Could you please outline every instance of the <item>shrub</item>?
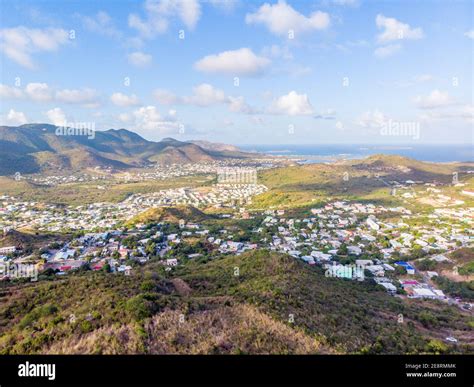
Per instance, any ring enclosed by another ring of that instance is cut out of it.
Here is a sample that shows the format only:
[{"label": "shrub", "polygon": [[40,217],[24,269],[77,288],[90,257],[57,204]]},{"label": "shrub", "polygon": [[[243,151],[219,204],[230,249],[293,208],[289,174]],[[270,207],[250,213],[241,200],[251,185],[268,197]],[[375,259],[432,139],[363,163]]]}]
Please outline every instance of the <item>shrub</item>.
[{"label": "shrub", "polygon": [[141,294],[137,296],[133,297],[127,301],[125,307],[127,311],[135,320],[140,321],[146,318],[151,316],[153,312],[153,304],[151,301],[147,301]]}]

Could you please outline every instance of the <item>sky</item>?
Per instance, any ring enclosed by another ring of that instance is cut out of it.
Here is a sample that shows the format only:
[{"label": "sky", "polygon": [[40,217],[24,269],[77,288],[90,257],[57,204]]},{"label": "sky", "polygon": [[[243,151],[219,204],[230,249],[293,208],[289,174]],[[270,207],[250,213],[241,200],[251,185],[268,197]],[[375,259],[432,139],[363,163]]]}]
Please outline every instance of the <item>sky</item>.
[{"label": "sky", "polygon": [[13,126],[29,123],[46,123],[71,126],[89,126],[99,130],[126,128],[154,141],[167,137],[183,140],[195,139],[238,144],[470,144],[474,139],[473,72],[474,34],[474,5],[472,1],[413,0],[409,1],[321,0],[274,1],[238,0],[69,1],[65,0],[18,1],[6,0],[1,2],[0,29],[0,124]]}]

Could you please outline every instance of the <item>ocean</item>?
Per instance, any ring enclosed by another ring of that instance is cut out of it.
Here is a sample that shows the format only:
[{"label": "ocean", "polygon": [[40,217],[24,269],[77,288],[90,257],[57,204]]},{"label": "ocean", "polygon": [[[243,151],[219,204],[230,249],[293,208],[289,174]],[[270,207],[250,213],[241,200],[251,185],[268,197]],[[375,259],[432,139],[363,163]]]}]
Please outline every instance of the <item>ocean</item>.
[{"label": "ocean", "polygon": [[398,155],[412,158],[420,161],[439,162],[456,162],[474,161],[474,145],[421,145],[413,146],[401,145],[397,146],[389,145],[367,145],[335,144],[333,145],[240,145],[239,148],[243,150],[281,156],[296,157],[302,159],[302,163],[311,163],[326,162],[341,159],[354,159],[363,158],[375,154],[385,154]]}]

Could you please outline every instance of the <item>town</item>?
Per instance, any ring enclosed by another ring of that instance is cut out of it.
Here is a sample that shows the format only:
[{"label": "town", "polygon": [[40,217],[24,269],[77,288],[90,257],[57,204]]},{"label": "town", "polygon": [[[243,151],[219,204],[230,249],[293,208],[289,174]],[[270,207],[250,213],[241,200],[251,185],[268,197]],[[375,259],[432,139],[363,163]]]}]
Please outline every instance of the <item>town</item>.
[{"label": "town", "polygon": [[[367,203],[334,201],[310,210],[302,217],[289,216],[284,209],[253,211],[246,210],[245,205],[251,202],[251,197],[265,191],[265,187],[257,184],[216,184],[206,195],[187,189],[168,190],[146,195],[133,195],[120,204],[97,204],[62,210],[50,205],[40,210],[35,203],[16,202],[12,197],[2,197],[2,224],[4,233],[24,223],[36,226],[38,230],[54,231],[67,229],[79,231],[79,235],[64,243],[53,242],[26,256],[17,245],[0,248],[0,261],[3,266],[3,279],[8,279],[7,265],[34,264],[38,273],[48,273],[58,276],[65,275],[74,270],[103,270],[129,276],[136,266],[145,264],[150,260],[158,260],[168,271],[188,260],[215,254],[241,254],[249,250],[264,249],[287,254],[312,266],[321,267],[327,277],[335,277],[344,280],[371,281],[382,287],[390,294],[400,297],[440,300],[470,310],[472,305],[466,300],[449,297],[430,280],[439,274],[433,271],[420,271],[417,267],[422,260],[449,261],[448,255],[459,248],[472,247],[474,241],[472,232],[474,208],[458,210],[454,213],[434,210],[420,226],[417,221],[422,217],[403,207],[388,207]],[[132,227],[117,227],[120,218],[129,218],[151,207],[182,204],[197,206],[201,204],[220,207],[227,204],[228,213],[219,214],[222,223],[209,225],[180,219],[178,224],[159,223],[136,224]],[[231,223],[226,222],[249,222],[240,231]]]}]

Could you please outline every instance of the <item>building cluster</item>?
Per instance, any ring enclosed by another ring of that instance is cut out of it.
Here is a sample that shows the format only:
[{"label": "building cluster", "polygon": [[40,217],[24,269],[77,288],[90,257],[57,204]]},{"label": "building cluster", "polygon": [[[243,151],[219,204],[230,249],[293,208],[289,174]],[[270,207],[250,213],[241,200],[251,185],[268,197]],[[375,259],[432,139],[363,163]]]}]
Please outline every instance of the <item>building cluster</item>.
[{"label": "building cluster", "polygon": [[104,229],[114,228],[117,224],[153,207],[180,205],[190,205],[196,207],[225,207],[236,208],[237,204],[251,203],[251,197],[267,191],[266,186],[259,184],[216,184],[203,190],[196,188],[181,188],[164,190],[148,194],[133,194],[120,203],[94,203],[86,205],[64,207],[59,205],[38,203],[31,201],[22,201],[10,196],[0,196],[0,229],[6,229],[28,227],[43,231],[88,230],[93,226],[93,228]]}]

